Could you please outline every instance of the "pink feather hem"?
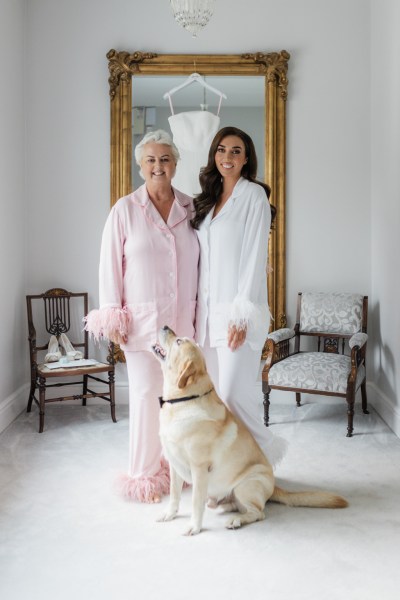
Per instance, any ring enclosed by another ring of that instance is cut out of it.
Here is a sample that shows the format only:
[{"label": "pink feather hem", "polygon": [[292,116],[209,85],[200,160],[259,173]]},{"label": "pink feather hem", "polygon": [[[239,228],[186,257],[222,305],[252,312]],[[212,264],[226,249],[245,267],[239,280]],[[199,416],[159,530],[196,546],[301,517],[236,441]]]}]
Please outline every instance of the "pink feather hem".
[{"label": "pink feather hem", "polygon": [[156,495],[161,499],[163,495],[169,494],[170,486],[169,466],[165,460],[162,460],[160,469],[154,476],[132,477],[125,475],[121,475],[117,481],[117,485],[120,493],[127,500],[142,502],[147,503],[152,502]]},{"label": "pink feather hem", "polygon": [[113,339],[116,333],[121,337],[127,337],[129,330],[131,318],[130,312],[127,307],[106,307],[90,311],[84,318],[84,329],[90,333],[97,342],[100,338]]}]

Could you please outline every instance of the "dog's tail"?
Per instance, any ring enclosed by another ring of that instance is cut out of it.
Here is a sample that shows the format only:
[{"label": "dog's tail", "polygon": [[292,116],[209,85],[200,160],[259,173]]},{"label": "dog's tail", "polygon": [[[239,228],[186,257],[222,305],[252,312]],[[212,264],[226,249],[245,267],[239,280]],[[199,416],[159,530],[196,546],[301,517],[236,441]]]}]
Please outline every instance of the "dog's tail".
[{"label": "dog's tail", "polygon": [[348,502],[342,497],[332,493],[321,491],[313,491],[291,492],[275,486],[273,493],[269,500],[289,506],[309,507],[330,508],[344,508],[348,506]]}]

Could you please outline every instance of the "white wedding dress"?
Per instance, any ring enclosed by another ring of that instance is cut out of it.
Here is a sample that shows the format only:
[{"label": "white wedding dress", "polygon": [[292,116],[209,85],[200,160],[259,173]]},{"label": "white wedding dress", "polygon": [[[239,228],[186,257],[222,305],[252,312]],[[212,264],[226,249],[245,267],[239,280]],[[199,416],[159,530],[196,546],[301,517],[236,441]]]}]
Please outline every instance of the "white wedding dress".
[{"label": "white wedding dress", "polygon": [[178,161],[176,173],[172,181],[173,186],[179,190],[192,197],[202,191],[199,182],[199,177],[200,169],[206,166],[207,162],[209,149],[212,141],[219,128],[220,122],[219,116],[207,111],[191,111],[175,114],[169,117],[170,128],[173,136],[173,140],[179,151],[180,155],[180,160]]}]

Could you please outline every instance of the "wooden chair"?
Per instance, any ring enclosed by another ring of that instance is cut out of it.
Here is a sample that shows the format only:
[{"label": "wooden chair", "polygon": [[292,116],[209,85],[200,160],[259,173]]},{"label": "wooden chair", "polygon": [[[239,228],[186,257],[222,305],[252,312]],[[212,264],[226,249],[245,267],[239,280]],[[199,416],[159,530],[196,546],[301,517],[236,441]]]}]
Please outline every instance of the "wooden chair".
[{"label": "wooden chair", "polygon": [[[53,288],[42,294],[26,296],[28,321],[31,379],[30,391],[27,408],[27,412],[31,411],[33,400],[39,408],[39,433],[43,432],[46,403],[68,400],[81,400],[84,407],[88,398],[99,397],[110,403],[112,420],[116,423],[115,410],[115,372],[113,344],[110,344],[106,363],[99,363],[89,366],[63,366],[51,370],[44,362],[45,353],[48,349],[49,338],[53,334],[58,340],[61,334],[69,332],[71,342],[74,348],[81,351],[84,359],[88,359],[88,333],[84,331],[82,319],[88,312],[88,293],[74,293],[58,288]],[[82,385],[82,393],[67,396],[47,397],[47,391],[51,388],[69,386]],[[97,391],[90,390],[89,385],[92,380],[102,384]],[[102,373],[107,374],[107,379],[99,378],[97,375]],[[37,330],[40,338],[44,342],[37,344]],[[36,390],[39,390],[39,400],[36,396]]]},{"label": "wooden chair", "polygon": [[[274,331],[268,335],[266,361],[262,374],[262,385],[264,396],[264,422],[267,427],[269,423],[270,389],[278,390],[295,391],[297,406],[301,406],[301,393],[315,394],[342,397],[346,399],[348,420],[347,427],[347,437],[352,437],[355,398],[357,390],[361,388],[363,414],[368,414],[366,388],[366,370],[365,361],[367,342],[367,325],[368,297],[357,294],[337,293],[298,293],[296,324],[294,330],[285,328]],[[301,350],[300,346],[306,336],[317,346],[316,351]],[[291,339],[294,341],[294,352],[290,352]]]}]

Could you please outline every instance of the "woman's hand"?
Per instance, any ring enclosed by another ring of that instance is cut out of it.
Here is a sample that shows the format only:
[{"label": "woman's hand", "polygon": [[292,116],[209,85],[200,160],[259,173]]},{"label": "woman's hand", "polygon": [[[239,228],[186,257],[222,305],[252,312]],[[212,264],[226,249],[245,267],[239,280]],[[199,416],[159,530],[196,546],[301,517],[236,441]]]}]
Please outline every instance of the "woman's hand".
[{"label": "woman's hand", "polygon": [[242,327],[238,328],[234,325],[230,325],[228,329],[228,346],[233,352],[237,349],[245,342],[247,331],[247,327]]}]

